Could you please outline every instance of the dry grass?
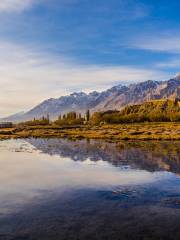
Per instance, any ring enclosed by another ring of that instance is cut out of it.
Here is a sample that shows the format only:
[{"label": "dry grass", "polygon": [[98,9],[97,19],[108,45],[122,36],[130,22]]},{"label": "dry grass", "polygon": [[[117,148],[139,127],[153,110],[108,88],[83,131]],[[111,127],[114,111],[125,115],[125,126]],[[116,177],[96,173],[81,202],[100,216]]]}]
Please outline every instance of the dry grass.
[{"label": "dry grass", "polygon": [[62,138],[66,137],[76,139],[80,138],[99,139],[104,139],[117,141],[120,140],[180,140],[180,123],[139,123],[135,124],[120,124],[96,126],[92,126],[88,125],[84,126],[62,127],[54,126],[40,126],[19,128],[9,129],[0,129],[0,139],[16,138],[39,137],[55,137]]}]

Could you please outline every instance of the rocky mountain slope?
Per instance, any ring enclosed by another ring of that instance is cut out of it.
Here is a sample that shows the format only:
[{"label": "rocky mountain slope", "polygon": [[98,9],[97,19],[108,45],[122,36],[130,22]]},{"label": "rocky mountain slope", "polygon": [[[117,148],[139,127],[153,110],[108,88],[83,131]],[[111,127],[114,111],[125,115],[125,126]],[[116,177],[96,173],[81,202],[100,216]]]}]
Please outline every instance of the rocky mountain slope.
[{"label": "rocky mountain slope", "polygon": [[16,115],[11,116],[2,120],[15,121],[22,121],[29,120],[35,118],[40,118],[49,114],[52,119],[57,118],[59,114],[62,114],[70,111],[85,112],[88,108],[93,112],[98,111],[115,110],[113,109],[120,110],[126,106],[140,103],[145,102],[151,100],[167,98],[180,98],[180,75],[178,74],[177,76],[167,81],[161,81],[161,82],[149,80],[147,81],[135,84],[130,84],[129,86],[125,86],[119,85],[105,91],[101,92],[97,92],[95,91],[88,94],[83,92],[75,93],[66,96],[62,96],[57,99],[52,98],[45,101],[38,105],[34,108],[24,114]]},{"label": "rocky mountain slope", "polygon": [[151,100],[154,100],[166,98],[176,98],[180,97],[180,79],[175,78],[168,81],[161,82],[155,81],[151,81],[151,80],[137,84],[133,84],[129,85],[127,89],[123,93],[115,92],[104,101],[97,105],[93,110],[96,111],[102,111],[114,109],[120,110],[121,109],[125,106],[130,105],[141,103]]}]

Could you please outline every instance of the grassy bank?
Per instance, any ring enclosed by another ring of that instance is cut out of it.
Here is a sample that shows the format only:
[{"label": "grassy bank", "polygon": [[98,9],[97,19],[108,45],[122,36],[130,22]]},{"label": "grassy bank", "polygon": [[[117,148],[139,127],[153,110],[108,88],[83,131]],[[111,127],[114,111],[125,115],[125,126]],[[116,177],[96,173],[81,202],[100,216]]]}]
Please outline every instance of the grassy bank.
[{"label": "grassy bank", "polygon": [[93,139],[104,139],[116,141],[121,140],[180,140],[180,123],[176,123],[170,122],[171,123],[164,122],[162,123],[145,123],[123,124],[106,124],[99,126],[86,125],[78,126],[58,126],[54,125],[40,126],[29,126],[19,127],[11,129],[0,129],[0,139],[18,138],[39,137],[46,137],[46,138],[50,137],[67,138],[78,139],[82,138]]}]

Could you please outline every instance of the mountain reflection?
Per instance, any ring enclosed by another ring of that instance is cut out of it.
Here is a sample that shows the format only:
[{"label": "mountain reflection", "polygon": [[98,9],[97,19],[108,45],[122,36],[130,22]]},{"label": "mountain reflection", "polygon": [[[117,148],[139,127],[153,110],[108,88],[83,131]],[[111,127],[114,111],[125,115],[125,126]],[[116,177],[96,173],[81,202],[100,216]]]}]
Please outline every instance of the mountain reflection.
[{"label": "mountain reflection", "polygon": [[46,154],[53,155],[58,155],[62,157],[67,157],[75,161],[85,161],[88,159],[95,162],[101,160],[110,163],[114,166],[130,166],[131,168],[140,169],[146,170],[151,172],[163,170],[180,174],[180,142],[157,142],[153,141],[141,142],[126,142],[114,143],[102,141],[90,140],[82,140],[72,141],[65,139],[34,139],[33,138],[25,140],[32,145],[37,149]]}]

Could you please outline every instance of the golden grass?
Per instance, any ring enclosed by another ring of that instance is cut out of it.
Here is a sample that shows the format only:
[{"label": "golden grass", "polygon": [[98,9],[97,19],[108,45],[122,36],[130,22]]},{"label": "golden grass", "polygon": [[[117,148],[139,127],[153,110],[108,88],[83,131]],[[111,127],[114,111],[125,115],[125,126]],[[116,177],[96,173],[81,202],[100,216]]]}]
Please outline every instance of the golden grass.
[{"label": "golden grass", "polygon": [[121,140],[180,140],[180,123],[166,123],[146,123],[124,124],[113,124],[109,125],[107,124],[100,126],[93,126],[87,125],[83,126],[59,127],[54,125],[44,126],[39,126],[19,128],[9,129],[0,129],[0,139],[16,138],[39,137],[44,137],[49,138],[51,137],[66,138],[64,137],[76,139],[82,138],[95,139],[104,139],[116,141]]}]

